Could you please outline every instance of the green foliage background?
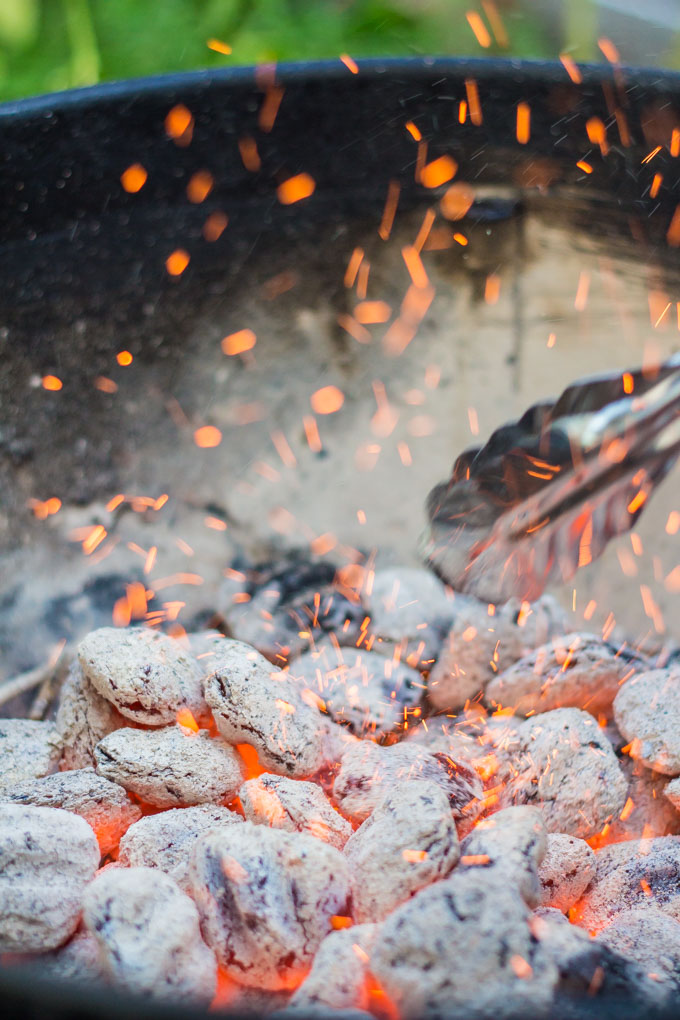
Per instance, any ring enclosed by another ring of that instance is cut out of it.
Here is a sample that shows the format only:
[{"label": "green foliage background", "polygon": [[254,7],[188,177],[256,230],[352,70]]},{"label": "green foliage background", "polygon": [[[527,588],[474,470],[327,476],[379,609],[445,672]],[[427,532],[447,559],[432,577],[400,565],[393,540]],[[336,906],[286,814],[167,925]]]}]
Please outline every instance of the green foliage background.
[{"label": "green foliage background", "polygon": [[[272,61],[333,57],[345,52],[353,56],[426,54],[493,55],[503,51],[495,44],[482,50],[464,16],[470,9],[484,15],[484,0],[0,0],[0,99],[14,98],[109,80],[178,70]],[[597,12],[594,0],[494,0],[510,40],[506,52],[513,56],[554,57],[565,48],[577,59],[603,59],[597,47]],[[206,40],[216,37],[234,48],[230,57],[208,50]],[[677,67],[678,56],[669,42],[669,52],[660,56],[660,62]]]}]

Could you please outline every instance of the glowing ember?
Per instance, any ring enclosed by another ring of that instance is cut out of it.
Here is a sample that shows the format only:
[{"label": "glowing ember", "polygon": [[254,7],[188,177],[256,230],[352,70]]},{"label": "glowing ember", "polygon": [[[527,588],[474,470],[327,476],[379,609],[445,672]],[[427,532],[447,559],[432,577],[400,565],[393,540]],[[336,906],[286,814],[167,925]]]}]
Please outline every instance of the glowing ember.
[{"label": "glowing ember", "polygon": [[202,170],[193,174],[187,185],[187,196],[192,203],[198,204],[204,201],[214,187],[214,181],[212,176],[208,171]]},{"label": "glowing ember", "polygon": [[165,263],[167,271],[171,276],[180,276],[186,269],[190,261],[190,255],[183,249],[177,249],[168,256]]},{"label": "glowing ember", "polygon": [[133,360],[133,356],[128,350],[124,350],[119,352],[116,356],[116,360],[119,365],[123,367],[129,366]]},{"label": "glowing ember", "polygon": [[56,392],[62,389],[63,383],[59,377],[52,375],[45,375],[41,381],[42,387],[46,390]]},{"label": "glowing ember", "polygon": [[222,338],[221,346],[224,353],[229,356],[234,356],[252,350],[256,343],[256,334],[248,327]]},{"label": "glowing ember", "polygon": [[340,389],[333,385],[327,385],[316,391],[310,398],[310,402],[312,409],[316,414],[327,415],[335,413],[341,409],[345,400],[344,395]]}]

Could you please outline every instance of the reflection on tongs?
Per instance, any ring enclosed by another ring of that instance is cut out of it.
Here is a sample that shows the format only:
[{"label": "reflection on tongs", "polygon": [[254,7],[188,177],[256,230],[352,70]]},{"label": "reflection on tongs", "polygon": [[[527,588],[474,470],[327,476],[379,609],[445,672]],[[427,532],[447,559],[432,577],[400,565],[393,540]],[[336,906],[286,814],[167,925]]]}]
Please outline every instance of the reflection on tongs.
[{"label": "reflection on tongs", "polygon": [[456,460],[450,480],[433,488],[426,503],[429,526],[424,539],[424,553],[431,568],[452,588],[491,602],[503,602],[514,596],[528,600],[537,599],[548,584],[570,581],[578,568],[599,557],[610,539],[631,529],[657,484],[665,477],[680,452],[680,355],[676,355],[656,368],[593,377],[571,384],[556,401],[534,405],[518,420],[496,430],[485,446],[464,451]]}]

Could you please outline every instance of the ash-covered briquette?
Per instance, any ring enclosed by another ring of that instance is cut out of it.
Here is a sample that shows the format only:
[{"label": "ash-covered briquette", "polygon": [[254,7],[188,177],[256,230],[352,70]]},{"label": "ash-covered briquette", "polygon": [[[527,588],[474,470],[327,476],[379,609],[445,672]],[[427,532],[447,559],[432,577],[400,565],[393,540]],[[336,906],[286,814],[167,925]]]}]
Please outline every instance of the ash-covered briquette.
[{"label": "ash-covered briquette", "polygon": [[566,632],[567,616],[551,596],[544,596],[532,605],[523,604],[515,599],[497,607],[467,598],[456,612],[452,626],[446,637],[440,654],[430,673],[427,686],[427,698],[437,711],[456,711],[485,690],[495,676],[505,670],[535,647],[544,643],[551,637]]},{"label": "ash-covered briquette", "polygon": [[634,963],[644,968],[657,981],[669,984],[669,993],[677,995],[680,990],[680,921],[652,905],[647,905],[619,913],[610,924],[597,935],[596,940],[599,944],[605,945]]},{"label": "ash-covered briquette", "polygon": [[54,725],[48,722],[19,719],[0,719],[0,795],[10,793],[16,784],[42,777],[54,772],[57,768],[61,752],[61,745],[58,733]]},{"label": "ash-covered briquette", "polygon": [[[610,844],[638,838],[643,833],[648,838],[669,835],[680,834],[680,814],[669,797],[669,788],[675,780],[669,782],[668,776],[651,771],[640,761],[631,758],[629,754],[621,753],[619,759],[621,768],[628,782],[627,798],[623,810],[606,825],[602,834],[602,840]],[[620,737],[619,746],[625,746],[625,738]]]},{"label": "ash-covered briquette", "polygon": [[291,662],[289,674],[303,688],[309,688],[321,698],[328,713],[336,722],[346,724],[354,734],[379,740],[400,727],[422,700],[424,685],[421,673],[409,666],[361,648],[349,648],[324,642]]},{"label": "ash-covered briquette", "polygon": [[83,900],[83,915],[85,926],[97,939],[105,972],[117,987],[139,995],[180,1003],[184,1002],[207,1006],[215,994],[217,971],[215,955],[202,940],[197,909],[192,900],[162,871],[139,867],[109,869],[100,874],[88,887]]},{"label": "ash-covered briquette", "polygon": [[386,747],[367,741],[361,741],[347,750],[341,760],[341,767],[334,784],[334,797],[343,813],[355,821],[364,821],[378,805],[397,782],[408,780],[426,780],[434,782],[444,790],[454,817],[461,829],[471,825],[481,811],[482,785],[478,775],[468,763],[439,752],[432,754],[415,744],[402,743]]},{"label": "ash-covered briquette", "polygon": [[83,895],[99,864],[100,854],[97,840],[89,825],[77,815],[59,809],[0,803],[0,952],[19,953],[54,949],[62,944],[75,932],[79,921]]},{"label": "ash-covered briquette", "polygon": [[603,929],[622,912],[647,905],[658,909],[680,921],[680,836],[666,836],[652,839],[631,840],[602,847],[595,854],[595,875],[582,897],[575,905],[571,916],[573,921],[589,931],[597,932]]},{"label": "ash-covered briquette", "polygon": [[239,797],[246,819],[252,823],[292,832],[299,832],[322,840],[338,849],[342,849],[353,832],[349,822],[338,813],[319,786],[312,782],[291,779],[273,774],[265,773],[258,777],[247,781],[239,790]]},{"label": "ash-covered briquette", "polygon": [[[41,977],[77,983],[98,983],[106,981],[108,976],[102,958],[98,941],[93,934],[86,929],[78,930],[70,940],[58,948],[46,953],[41,953],[33,959],[40,970]],[[34,962],[29,958],[29,962]]]},{"label": "ash-covered briquette", "polygon": [[194,851],[190,872],[192,894],[199,908],[204,938],[214,950],[221,965],[228,968],[241,984],[273,990],[296,986],[310,965],[319,946],[332,927],[332,917],[348,915],[350,891],[348,864],[340,851],[309,836],[246,823],[227,830],[216,830],[202,837]]},{"label": "ash-covered briquette", "polygon": [[324,764],[321,741],[321,715],[317,708],[303,700],[299,687],[282,671],[277,669],[262,655],[243,642],[230,640],[224,642],[210,665],[211,671],[204,681],[205,697],[212,711],[217,728],[224,738],[233,743],[247,743],[255,748],[263,766],[275,773],[296,778],[306,778],[313,774]]},{"label": "ash-covered briquette", "polygon": [[378,924],[356,924],[349,928],[331,932],[321,943],[315,956],[311,970],[289,1001],[291,1009],[307,1008],[311,1012],[333,1011],[351,1009],[358,1007],[369,1008],[366,984],[369,973],[371,951],[378,931]]},{"label": "ash-covered briquette", "polygon": [[1,799],[20,804],[59,808],[80,816],[90,825],[97,838],[102,856],[111,853],[118,845],[121,838],[131,825],[141,819],[142,811],[134,804],[121,786],[99,775],[91,767],[58,773],[28,782],[18,783]]},{"label": "ash-covered briquette", "polygon": [[198,722],[207,721],[209,715],[203,698],[201,685],[202,671],[195,659],[176,641],[166,635],[148,628],[136,627],[126,629],[107,627],[93,631],[80,642],[77,652],[80,665],[86,677],[101,696],[105,698],[127,719],[144,726],[163,726],[174,722],[180,709],[189,709]]},{"label": "ash-covered briquette", "polygon": [[518,729],[520,746],[500,796],[500,807],[515,804],[534,804],[540,807],[548,832],[562,832],[582,838],[595,836],[611,818],[621,812],[626,801],[627,783],[611,745],[596,721],[589,713],[573,708],[561,708],[532,717],[521,723]]},{"label": "ash-covered briquette", "polygon": [[143,817],[128,829],[120,842],[118,863],[126,867],[143,867],[156,868],[168,874],[183,891],[190,892],[188,872],[192,853],[197,842],[203,835],[214,830],[243,822],[242,816],[224,806],[209,804],[202,804],[189,807],[166,810],[156,814]]},{"label": "ash-covered briquette", "polygon": [[[365,614],[361,603],[347,598],[336,584],[336,566],[323,560],[309,561],[301,555],[272,564],[264,564],[240,571],[232,571],[233,576],[224,581],[219,594],[217,607],[222,614],[233,637],[252,646],[279,666],[311,647],[326,633],[341,635],[344,642],[351,644],[356,640],[361,622]],[[248,596],[247,602],[242,601],[244,594]]]},{"label": "ash-covered briquette", "polygon": [[117,729],[130,725],[130,720],[121,715],[113,705],[98,693],[83,672],[78,662],[74,662],[61,689],[55,724],[61,743],[61,754],[60,767],[64,770],[82,769],[96,765],[94,748],[101,739]]},{"label": "ash-covered briquette", "polygon": [[622,686],[614,702],[614,715],[618,728],[631,744],[629,753],[650,769],[669,776],[680,776],[680,669],[676,666],[672,668],[656,669],[640,673]]},{"label": "ash-covered briquette", "polygon": [[540,904],[544,907],[554,908],[564,913],[574,905],[584,892],[595,874],[595,856],[593,850],[585,841],[563,833],[547,833],[545,854],[539,865],[538,874],[541,888],[540,895]]},{"label": "ash-covered briquette", "polygon": [[151,730],[143,730],[128,728],[117,730],[100,741],[95,750],[98,773],[134,794],[143,801],[158,808],[173,808],[205,803],[226,803],[235,796],[243,780],[243,761],[232,746],[219,737],[212,737],[205,729],[195,733],[179,725]]},{"label": "ash-covered briquette", "polygon": [[462,842],[460,870],[475,869],[481,882],[499,876],[511,887],[518,890],[528,905],[534,907],[540,902],[541,896],[538,869],[546,853],[546,832],[540,810],[533,807],[519,806],[501,810],[489,817],[480,821]]},{"label": "ash-covered briquette", "polygon": [[397,906],[420,890],[446,876],[453,870],[460,856],[458,837],[447,795],[441,787],[432,781],[412,780],[397,783],[349,839],[343,850],[350,867],[353,913],[357,922],[382,921]]},{"label": "ash-covered briquette", "polygon": [[512,708],[516,714],[526,716],[532,713],[543,713],[557,708],[573,707],[588,711],[595,716],[609,711],[622,683],[649,667],[649,662],[642,656],[625,648],[619,648],[593,634],[575,632],[554,638],[523,657],[492,680],[485,689],[485,701],[490,705],[502,705]]}]

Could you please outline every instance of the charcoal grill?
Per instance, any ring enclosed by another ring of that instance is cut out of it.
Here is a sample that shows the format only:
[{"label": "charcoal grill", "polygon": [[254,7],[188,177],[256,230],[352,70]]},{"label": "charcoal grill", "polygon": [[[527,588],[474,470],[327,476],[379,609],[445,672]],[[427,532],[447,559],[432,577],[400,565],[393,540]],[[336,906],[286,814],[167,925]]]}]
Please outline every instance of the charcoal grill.
[{"label": "charcoal grill", "polygon": [[[4,678],[34,667],[89,629],[107,622],[133,580],[154,591],[146,611],[181,602],[180,624],[209,620],[224,567],[316,543],[341,565],[377,555],[381,562],[417,562],[424,497],[464,446],[579,375],[661,359],[676,348],[680,301],[677,159],[680,151],[680,78],[670,73],[615,67],[582,67],[572,74],[560,63],[418,59],[363,61],[356,72],[339,62],[205,72],[110,84],[1,106],[0,345],[4,367],[0,379],[0,638]],[[623,538],[559,596],[581,612],[594,601],[593,628],[608,619],[661,640],[677,628],[678,587],[667,580],[677,545],[670,520],[677,485],[670,476],[637,528],[644,554],[633,557]],[[367,298],[387,303],[396,316],[410,282],[402,252],[422,231],[422,257],[436,296],[401,353],[382,342],[388,323],[355,326],[356,278],[346,287],[352,255],[360,248],[369,267]],[[107,1003],[95,993],[43,987],[26,972],[0,971],[0,989],[12,1015],[149,1014],[147,1005]],[[463,218],[422,227],[451,182],[421,172],[444,155],[457,163],[455,178],[474,189],[474,200]],[[342,390],[344,404],[335,414],[318,413],[309,398],[326,384]],[[288,204],[281,186],[303,173],[314,182],[314,193]],[[229,355],[220,341],[247,328],[257,336],[252,350]],[[197,171],[208,171],[214,184],[203,201],[190,201],[186,186]],[[126,191],[120,176],[139,163],[148,175],[139,191]],[[220,430],[218,446],[197,445],[204,427]],[[143,552],[154,546],[158,566],[145,575]],[[185,127],[175,130],[167,115],[178,107]],[[41,509],[49,498],[61,501],[57,513]],[[592,1003],[593,1016],[612,1006]]]}]

